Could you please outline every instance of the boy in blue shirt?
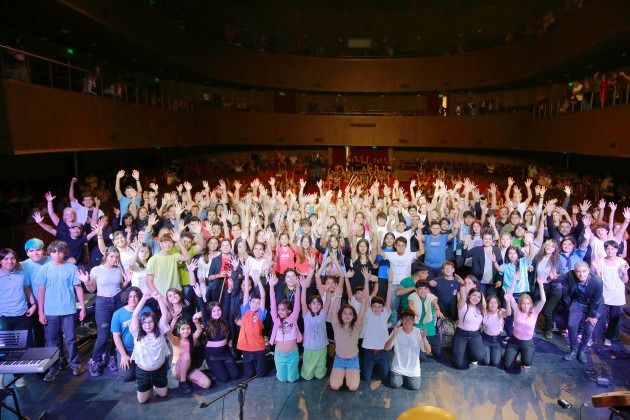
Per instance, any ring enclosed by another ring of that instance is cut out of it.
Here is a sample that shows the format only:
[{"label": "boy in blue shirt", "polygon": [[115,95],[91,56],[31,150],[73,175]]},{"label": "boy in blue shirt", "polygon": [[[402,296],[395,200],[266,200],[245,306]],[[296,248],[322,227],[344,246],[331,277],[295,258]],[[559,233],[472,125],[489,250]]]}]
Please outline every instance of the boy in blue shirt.
[{"label": "boy in blue shirt", "polygon": [[[116,348],[119,371],[119,377],[125,382],[130,382],[135,380],[135,363],[131,360],[131,356],[134,346],[134,339],[129,330],[129,325],[131,321],[133,312],[141,299],[143,294],[139,288],[132,286],[122,292],[121,301],[126,302],[126,306],[119,309],[114,312],[111,323],[111,330]],[[151,311],[149,307],[145,306],[140,313],[146,313]],[[110,369],[112,368],[110,363]]]},{"label": "boy in blue shirt", "polygon": [[[62,331],[73,375],[78,376],[86,371],[79,363],[75,332],[76,300],[77,296],[81,307],[78,320],[83,321],[86,314],[86,310],[82,285],[77,276],[77,267],[73,264],[65,262],[64,258],[68,250],[68,245],[62,241],[54,241],[48,246],[47,251],[51,258],[50,262],[38,269],[36,282],[38,286],[39,320],[45,327],[46,346],[51,347],[59,347],[63,355],[63,347],[61,346],[60,333]],[[59,371],[59,362],[56,362],[49,370],[44,378],[44,382],[53,382]]]}]

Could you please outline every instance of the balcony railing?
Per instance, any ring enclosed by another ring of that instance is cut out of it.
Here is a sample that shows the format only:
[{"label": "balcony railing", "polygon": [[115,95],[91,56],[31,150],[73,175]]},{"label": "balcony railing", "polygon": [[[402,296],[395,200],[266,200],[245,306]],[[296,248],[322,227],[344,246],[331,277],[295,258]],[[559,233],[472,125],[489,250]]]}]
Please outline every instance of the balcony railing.
[{"label": "balcony railing", "polygon": [[114,77],[106,74],[101,74],[97,68],[90,70],[32,53],[0,44],[0,74],[5,78],[55,88],[67,90],[129,103],[144,105],[177,112],[190,113],[194,112],[198,104],[190,100],[164,95],[159,85],[140,85],[128,82],[119,76]]}]

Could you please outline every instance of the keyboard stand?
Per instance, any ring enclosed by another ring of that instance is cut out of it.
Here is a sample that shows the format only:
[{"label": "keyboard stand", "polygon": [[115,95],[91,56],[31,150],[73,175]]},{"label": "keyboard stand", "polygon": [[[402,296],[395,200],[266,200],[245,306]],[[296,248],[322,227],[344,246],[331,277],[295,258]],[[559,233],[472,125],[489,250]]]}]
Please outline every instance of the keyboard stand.
[{"label": "keyboard stand", "polygon": [[[14,374],[14,378],[10,383],[6,385],[4,389],[0,389],[0,416],[2,408],[3,408],[11,412],[17,416],[19,420],[30,420],[21,414],[21,412],[15,389],[13,386],[15,382],[23,376],[22,374]],[[6,400],[10,397],[12,397],[13,403],[13,407],[6,404]]]}]

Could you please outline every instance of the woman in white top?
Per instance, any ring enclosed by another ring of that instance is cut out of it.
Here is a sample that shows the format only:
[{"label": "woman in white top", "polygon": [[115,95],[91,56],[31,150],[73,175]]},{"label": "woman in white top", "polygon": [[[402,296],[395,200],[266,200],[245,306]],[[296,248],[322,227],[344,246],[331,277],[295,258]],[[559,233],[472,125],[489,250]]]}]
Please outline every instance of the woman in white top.
[{"label": "woman in white top", "polygon": [[97,337],[93,349],[93,353],[88,365],[91,376],[101,376],[105,365],[109,364],[110,370],[117,371],[117,366],[113,346],[109,340],[112,316],[115,311],[124,305],[120,302],[120,291],[129,284],[131,276],[123,270],[120,264],[120,253],[116,247],[112,246],[105,250],[101,265],[95,266],[89,273],[79,270],[77,276],[85,285],[88,291],[92,293],[96,292],[95,319],[97,326]]},{"label": "woman in white top", "polygon": [[[137,398],[140,403],[146,403],[151,396],[152,391],[159,397],[166,397],[168,392],[167,365],[167,357],[170,353],[167,343],[166,334],[171,330],[166,316],[168,312],[164,298],[157,291],[151,296],[144,294],[133,312],[129,328],[131,333],[135,340],[133,352],[131,357],[136,365]],[[150,296],[158,301],[162,315],[158,322],[157,315],[152,312],[140,314]]]},{"label": "woman in white top", "polygon": [[140,289],[143,294],[150,294],[146,281],[147,272],[146,268],[148,260],[151,256],[151,250],[149,246],[143,243],[143,244],[136,246],[135,257],[133,262],[129,268],[131,275],[131,285]]},{"label": "woman in white top", "polygon": [[602,278],[603,284],[603,292],[604,306],[603,311],[600,315],[602,322],[598,322],[599,330],[603,329],[604,321],[608,318],[607,326],[604,335],[604,343],[607,347],[612,345],[612,341],[617,339],[619,334],[619,324],[622,310],[626,302],[625,295],[625,285],[628,281],[628,264],[624,259],[617,257],[618,247],[617,241],[609,240],[604,243],[606,257],[598,261],[594,266],[598,275]]}]

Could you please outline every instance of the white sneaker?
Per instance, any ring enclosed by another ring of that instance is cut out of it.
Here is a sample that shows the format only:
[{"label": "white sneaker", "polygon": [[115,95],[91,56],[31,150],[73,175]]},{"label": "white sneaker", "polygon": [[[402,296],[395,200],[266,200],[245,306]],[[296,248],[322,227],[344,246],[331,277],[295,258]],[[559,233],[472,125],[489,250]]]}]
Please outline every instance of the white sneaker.
[{"label": "white sneaker", "polygon": [[27,384],[25,380],[24,376],[21,376],[14,384],[14,386],[17,388],[21,388],[26,387]]},{"label": "white sneaker", "polygon": [[605,339],[604,342],[604,346],[611,347],[612,345],[612,344],[611,340],[607,339]]}]

